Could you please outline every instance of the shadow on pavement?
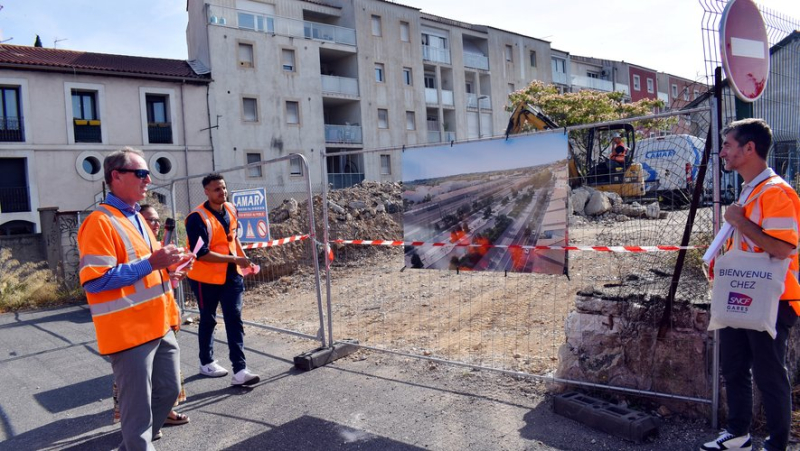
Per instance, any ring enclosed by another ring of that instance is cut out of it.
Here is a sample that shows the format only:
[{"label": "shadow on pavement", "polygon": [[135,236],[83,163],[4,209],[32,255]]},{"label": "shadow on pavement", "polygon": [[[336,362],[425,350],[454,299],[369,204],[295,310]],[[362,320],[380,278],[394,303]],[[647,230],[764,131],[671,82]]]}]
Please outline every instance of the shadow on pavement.
[{"label": "shadow on pavement", "polygon": [[52,413],[57,413],[98,402],[98,397],[103,398],[110,397],[112,392],[113,376],[111,374],[99,377],[63,387],[34,394],[34,398],[38,401],[40,405]]},{"label": "shadow on pavement", "polygon": [[75,445],[80,442],[76,449],[112,449],[121,443],[121,436],[118,430],[112,434],[104,434],[93,441],[108,436],[116,436],[113,440],[109,438],[110,447],[89,447],[85,445],[85,437],[78,439],[74,438],[111,424],[112,418],[110,409],[105,411],[94,414],[59,420],[12,437],[2,443],[4,449],[32,450],[53,449],[65,449],[65,446]]},{"label": "shadow on pavement", "polygon": [[297,419],[274,428],[229,447],[226,449],[237,451],[247,451],[257,449],[280,449],[284,451],[298,450],[311,451],[362,450],[400,451],[423,450],[421,448],[321,419],[309,416],[303,416]]},{"label": "shadow on pavement", "polygon": [[[55,314],[47,316],[47,310],[37,311],[35,315],[32,315],[31,312],[18,312],[14,313],[15,321],[0,325],[0,329],[8,329],[18,327],[41,325],[45,323],[56,322],[64,322],[76,324],[82,324],[89,323],[93,320],[87,308],[72,309],[65,311],[61,308],[52,310]],[[19,318],[23,315],[31,317],[31,319],[23,320]]]}]

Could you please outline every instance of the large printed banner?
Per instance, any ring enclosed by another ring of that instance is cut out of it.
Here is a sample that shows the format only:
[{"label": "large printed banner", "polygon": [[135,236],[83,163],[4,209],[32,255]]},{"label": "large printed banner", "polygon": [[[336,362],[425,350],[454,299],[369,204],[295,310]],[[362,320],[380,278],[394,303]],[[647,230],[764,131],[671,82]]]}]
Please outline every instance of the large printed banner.
[{"label": "large printed banner", "polygon": [[[515,246],[567,246],[568,171],[567,166],[568,143],[566,134],[551,133],[504,139],[488,140],[404,150],[403,159],[404,241],[426,242],[406,249],[406,265],[413,268],[531,272],[560,275],[565,272],[566,252],[562,250],[533,250]],[[426,244],[445,242],[446,246],[433,246]]]}]

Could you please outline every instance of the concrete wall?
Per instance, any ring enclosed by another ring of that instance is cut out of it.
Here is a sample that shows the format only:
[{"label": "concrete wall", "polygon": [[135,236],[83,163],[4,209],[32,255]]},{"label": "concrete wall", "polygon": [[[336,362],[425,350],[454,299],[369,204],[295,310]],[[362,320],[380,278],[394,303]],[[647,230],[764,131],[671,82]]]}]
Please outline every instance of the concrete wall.
[{"label": "concrete wall", "polygon": [[[510,113],[505,111],[510,85],[519,90],[535,79],[551,81],[550,47],[548,42],[497,29],[424,14],[417,9],[390,2],[371,0],[335,0],[326,5],[295,0],[279,0],[269,3],[240,0],[189,0],[189,58],[208,59],[212,75],[210,106],[212,118],[219,117],[219,127],[212,130],[215,147],[215,169],[220,170],[246,164],[247,153],[260,153],[262,161],[300,152],[309,160],[312,184],[321,182],[321,151],[325,149],[364,150],[387,150],[363,154],[364,172],[367,180],[398,181],[400,174],[400,154],[389,150],[428,143],[426,117],[430,110],[437,110],[440,126],[447,125],[460,141],[473,135],[477,110],[467,108],[466,78],[471,77],[476,94],[491,96],[491,108],[481,108],[483,137],[503,133]],[[300,27],[301,36],[304,20],[355,29],[356,46],[287,35],[280,22]],[[421,41],[423,26],[447,35],[452,64],[441,64],[423,60]],[[335,76],[357,78],[359,94],[351,97],[322,94],[322,59],[337,66]],[[290,186],[304,182],[302,178],[291,176],[288,163],[266,167],[261,177],[242,177],[241,183]],[[362,129],[363,143],[340,145],[325,142],[325,124],[345,125],[345,121]],[[251,11],[275,18],[275,33],[237,28],[236,9]],[[424,79],[425,70],[436,72],[438,88],[453,91],[454,105],[426,105]],[[480,43],[489,60],[489,71],[464,67],[464,39]],[[244,97],[257,99],[258,121],[244,121],[242,105]],[[254,55],[253,68],[239,63],[238,52],[240,43],[252,45]],[[297,102],[300,108],[300,124],[287,124],[286,101]],[[285,49],[295,51],[295,71],[285,71],[282,66],[281,52]],[[381,174],[380,154],[392,154],[392,174]],[[388,110],[388,128],[378,128],[378,109]],[[371,16],[380,16],[381,36],[373,36]],[[384,64],[384,82],[375,81],[375,63]],[[403,67],[412,69],[412,86],[406,86],[403,81]],[[409,23],[409,41],[400,39],[401,22]],[[414,112],[415,131],[406,128],[406,112]],[[513,46],[513,61],[505,61],[505,45]],[[213,23],[200,12],[207,6],[215,18]],[[536,51],[537,63],[534,68],[530,63],[530,51]],[[224,15],[226,19],[224,24],[218,19]]]},{"label": "concrete wall", "polygon": [[7,248],[11,250],[11,254],[13,258],[21,263],[38,263],[46,260],[42,234],[38,233],[36,234],[5,236],[0,236],[0,248],[6,249]]},{"label": "concrete wall", "polygon": [[75,287],[79,285],[79,267],[80,259],[77,241],[77,236],[80,225],[87,215],[82,212],[61,212],[55,207],[40,209],[44,253],[49,267],[57,276],[59,280],[68,287]]}]

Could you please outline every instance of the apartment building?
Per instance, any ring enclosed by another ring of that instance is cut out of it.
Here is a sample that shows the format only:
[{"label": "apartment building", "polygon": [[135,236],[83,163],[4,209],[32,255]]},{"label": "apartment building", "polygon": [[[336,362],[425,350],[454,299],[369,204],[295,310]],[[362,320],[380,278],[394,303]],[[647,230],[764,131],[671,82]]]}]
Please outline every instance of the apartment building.
[{"label": "apartment building", "polygon": [[584,90],[589,90],[609,92],[623,92],[628,100],[630,100],[630,88],[628,84],[629,76],[629,65],[624,62],[608,60],[584,56],[572,55],[570,59],[572,70],[571,68],[570,86],[573,91]]},{"label": "apartment building", "polygon": [[[302,154],[310,163],[313,182],[319,180],[322,151],[327,155],[325,181],[336,187],[350,186],[365,179],[383,181],[399,180],[401,163],[399,149],[410,146],[498,136],[505,130],[509,114],[505,110],[507,95],[536,79],[552,83],[551,54],[549,42],[485,26],[470,24],[424,13],[418,9],[383,0],[332,0],[324,2],[296,0],[189,0],[187,37],[190,59],[203,63],[212,73],[210,108],[220,127],[213,129],[216,169],[272,159],[294,153]],[[243,182],[276,184],[287,187],[302,182],[304,173],[298,158],[282,164],[268,165],[264,171],[252,171]]]},{"label": "apartment building", "polygon": [[657,71],[632,64],[628,65],[631,101],[636,102],[645,99],[658,99],[657,88]]},{"label": "apartment building", "polygon": [[180,176],[210,169],[212,156],[208,128],[206,93],[210,77],[196,73],[185,61],[102,54],[2,44],[0,51],[0,235],[40,232],[38,208],[55,206],[64,211],[82,211],[101,198],[105,189],[102,165],[105,156],[123,146],[132,146],[144,150],[154,183],[163,183]]}]

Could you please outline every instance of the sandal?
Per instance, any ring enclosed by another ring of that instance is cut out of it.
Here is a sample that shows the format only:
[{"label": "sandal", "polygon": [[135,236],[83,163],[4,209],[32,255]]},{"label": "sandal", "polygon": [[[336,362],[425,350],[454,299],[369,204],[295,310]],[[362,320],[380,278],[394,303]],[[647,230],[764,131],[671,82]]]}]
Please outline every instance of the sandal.
[{"label": "sandal", "polygon": [[175,412],[176,411],[171,411],[165,421],[164,425],[181,425],[189,423],[190,419],[187,415]]}]

